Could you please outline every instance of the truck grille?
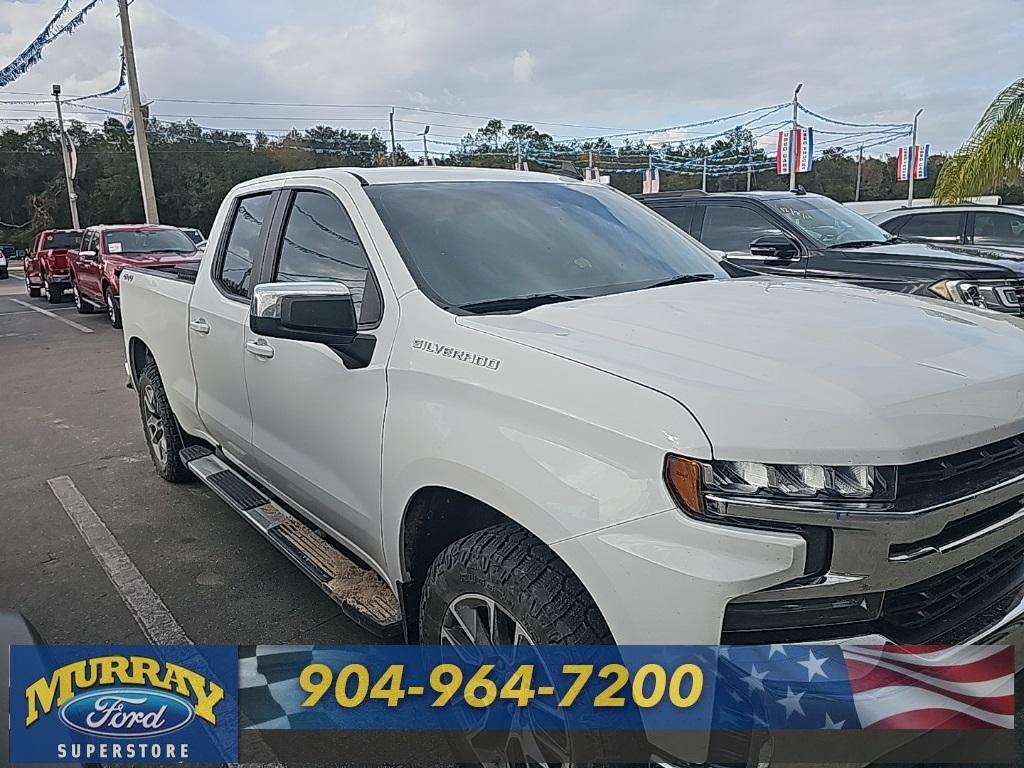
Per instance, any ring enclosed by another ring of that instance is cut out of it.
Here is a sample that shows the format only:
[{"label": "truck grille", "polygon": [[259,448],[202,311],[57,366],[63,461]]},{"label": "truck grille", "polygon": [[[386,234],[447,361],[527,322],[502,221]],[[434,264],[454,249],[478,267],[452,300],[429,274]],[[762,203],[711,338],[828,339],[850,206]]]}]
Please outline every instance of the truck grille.
[{"label": "truck grille", "polygon": [[920,462],[900,467],[897,494],[897,508],[904,510],[914,510],[957,499],[969,494],[986,489],[1006,480],[1024,474],[1024,435],[1018,435],[985,446],[944,457]]}]

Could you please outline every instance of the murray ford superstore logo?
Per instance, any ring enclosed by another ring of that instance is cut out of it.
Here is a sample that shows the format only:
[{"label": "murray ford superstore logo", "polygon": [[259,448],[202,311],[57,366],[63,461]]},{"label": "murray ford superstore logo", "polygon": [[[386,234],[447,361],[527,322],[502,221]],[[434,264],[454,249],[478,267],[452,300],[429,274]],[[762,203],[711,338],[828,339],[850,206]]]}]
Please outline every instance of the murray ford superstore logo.
[{"label": "murray ford superstore logo", "polygon": [[237,758],[237,655],[233,647],[129,647],[15,646],[11,648],[11,723],[10,758],[12,762],[235,762]]}]

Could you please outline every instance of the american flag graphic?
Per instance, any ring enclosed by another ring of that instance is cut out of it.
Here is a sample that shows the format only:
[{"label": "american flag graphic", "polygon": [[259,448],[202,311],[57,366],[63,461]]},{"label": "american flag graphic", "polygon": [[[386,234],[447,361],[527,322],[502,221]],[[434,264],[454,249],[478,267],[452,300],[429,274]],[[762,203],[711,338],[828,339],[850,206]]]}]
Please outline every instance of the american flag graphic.
[{"label": "american flag graphic", "polygon": [[1014,659],[1012,646],[887,646],[817,645],[723,646],[719,649],[718,686],[713,728],[847,729],[870,728],[912,730],[1013,728],[1014,715]]}]

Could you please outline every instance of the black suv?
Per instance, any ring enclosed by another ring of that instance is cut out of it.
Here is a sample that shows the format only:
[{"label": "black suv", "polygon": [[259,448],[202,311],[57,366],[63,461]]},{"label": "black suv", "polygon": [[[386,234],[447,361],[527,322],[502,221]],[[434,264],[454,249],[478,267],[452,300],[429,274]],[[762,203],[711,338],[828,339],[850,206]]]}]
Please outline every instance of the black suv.
[{"label": "black suv", "polygon": [[747,192],[707,194],[696,190],[637,195],[638,199],[712,249],[721,252],[721,264],[732,276],[768,275],[839,280],[871,288],[936,297],[1024,315],[1020,296],[1024,296],[1024,255],[976,246],[939,245],[901,240],[855,212],[829,198],[802,192]]}]

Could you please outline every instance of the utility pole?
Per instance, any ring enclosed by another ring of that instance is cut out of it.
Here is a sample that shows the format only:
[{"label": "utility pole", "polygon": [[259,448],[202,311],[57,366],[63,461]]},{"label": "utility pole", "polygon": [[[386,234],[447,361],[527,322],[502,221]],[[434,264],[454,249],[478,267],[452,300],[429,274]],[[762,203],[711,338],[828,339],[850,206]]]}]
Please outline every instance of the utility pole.
[{"label": "utility pole", "polygon": [[77,230],[81,228],[77,204],[77,195],[75,191],[68,148],[68,139],[64,127],[60,97],[62,87],[58,84],[54,84],[51,90],[55,99],[61,146],[65,179],[68,193],[71,216],[73,228]]},{"label": "utility pole", "polygon": [[863,154],[864,150],[863,144],[859,148],[857,167],[856,183],[855,188],[855,201],[859,201],[860,197],[862,177],[862,168],[864,156]]},{"label": "utility pole", "polygon": [[798,158],[795,157],[794,148],[794,144],[798,127],[798,95],[802,87],[802,83],[798,83],[794,91],[792,106],[792,121],[790,138],[789,142],[790,164],[790,190],[794,192],[797,188],[796,177],[796,166]]},{"label": "utility pole", "polygon": [[423,165],[429,165],[429,158],[427,144],[427,134],[429,133],[430,127],[429,125],[426,125],[422,134],[421,134],[423,141]]},{"label": "utility pole", "polygon": [[751,131],[749,138],[748,149],[748,159],[746,179],[746,191],[751,191],[752,187],[752,163],[753,141],[753,136]]},{"label": "utility pole", "polygon": [[916,155],[918,124],[918,118],[923,111],[923,107],[916,112],[913,120],[912,135],[912,139],[908,161],[908,207],[913,207],[914,189],[914,181],[916,161]]},{"label": "utility pole", "polygon": [[397,155],[395,135],[394,120],[395,112],[394,107],[392,107],[389,114],[390,133],[391,145],[391,166],[397,166]]},{"label": "utility pole", "polygon": [[703,159],[702,170],[702,191],[706,193],[707,191],[707,158],[706,155]]},{"label": "utility pole", "polygon": [[160,223],[146,135],[146,125],[143,113],[128,10],[128,0],[118,0],[119,14],[126,67],[134,133],[135,150],[145,213],[147,223],[154,224]]}]

